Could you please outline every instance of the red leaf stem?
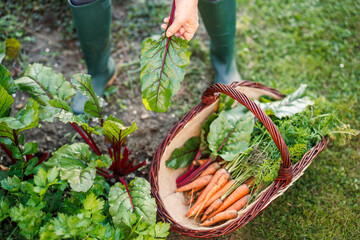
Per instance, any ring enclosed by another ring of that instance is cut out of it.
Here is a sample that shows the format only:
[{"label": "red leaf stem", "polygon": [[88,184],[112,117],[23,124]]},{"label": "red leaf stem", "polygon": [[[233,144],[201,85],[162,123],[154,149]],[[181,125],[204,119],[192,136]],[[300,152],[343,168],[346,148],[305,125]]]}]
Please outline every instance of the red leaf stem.
[{"label": "red leaf stem", "polygon": [[128,194],[129,198],[130,199],[133,211],[134,211],[134,207],[132,199],[128,188],[123,178],[124,177],[119,177],[120,182],[124,185]]},{"label": "red leaf stem", "polygon": [[120,169],[124,168],[125,164],[127,163],[129,159],[129,155],[130,151],[129,151],[128,147],[125,147],[123,153],[122,160],[121,158],[121,163],[119,167],[120,167]]},{"label": "red leaf stem", "polygon": [[99,171],[97,171],[97,175],[98,174],[106,178],[115,178],[116,176],[115,175],[111,175],[103,173]]},{"label": "red leaf stem", "polygon": [[88,138],[92,143],[97,150],[96,151],[98,154],[99,152],[101,156],[102,155],[101,152],[98,147],[96,143],[93,139],[90,133],[88,133],[81,125],[81,128],[86,134]]},{"label": "red leaf stem", "polygon": [[36,166],[42,163],[42,161],[43,163],[45,159],[49,156],[49,152],[45,152],[38,161],[38,164],[37,162]]},{"label": "red leaf stem", "polygon": [[96,169],[101,172],[105,174],[108,174],[108,172],[104,170],[99,167],[96,168]]},{"label": "red leaf stem", "polygon": [[133,167],[126,170],[124,174],[125,175],[132,172],[145,165],[146,163],[146,161],[143,162]]},{"label": "red leaf stem", "polygon": [[3,149],[8,156],[12,161],[14,164],[17,160],[13,158],[12,152],[4,145],[6,144],[1,144],[2,149]]},{"label": "red leaf stem", "polygon": [[78,127],[75,123],[70,123],[73,127],[81,136],[85,141],[94,151],[97,155],[102,155],[101,152],[100,153],[97,149],[97,147],[95,147],[92,143],[85,135]]}]

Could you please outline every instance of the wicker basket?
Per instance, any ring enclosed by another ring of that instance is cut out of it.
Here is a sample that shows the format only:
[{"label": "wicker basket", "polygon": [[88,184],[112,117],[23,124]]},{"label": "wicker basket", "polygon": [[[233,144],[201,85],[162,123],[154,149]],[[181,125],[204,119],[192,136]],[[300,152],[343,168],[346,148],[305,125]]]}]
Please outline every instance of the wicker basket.
[{"label": "wicker basket", "polygon": [[[294,182],[299,178],[317,155],[327,146],[329,139],[325,138],[303,156],[301,160],[292,166],[288,149],[281,135],[276,127],[271,120],[250,98],[257,99],[261,96],[266,95],[279,100],[285,96],[274,89],[258,83],[247,81],[241,82],[235,82],[229,85],[215,84],[211,86],[203,93],[202,102],[190,110],[169,132],[156,151],[152,163],[150,171],[150,181],[152,188],[152,193],[155,198],[157,203],[159,216],[163,221],[171,223],[171,230],[191,237],[208,238],[221,236],[233,231],[243,226],[258,215],[272,202],[286,191],[290,186]],[[185,169],[172,170],[165,166],[165,162],[170,156],[173,150],[183,145],[189,138],[200,135],[200,130],[203,123],[209,115],[217,110],[218,106],[218,96],[220,92],[224,93],[233,98],[246,107],[263,123],[271,135],[281,154],[282,161],[277,177],[271,185],[261,192],[256,200],[241,211],[238,218],[215,227],[202,227],[196,222],[185,217],[188,208],[185,204],[185,200],[182,193],[174,193],[176,186],[175,179],[183,173]]]}]

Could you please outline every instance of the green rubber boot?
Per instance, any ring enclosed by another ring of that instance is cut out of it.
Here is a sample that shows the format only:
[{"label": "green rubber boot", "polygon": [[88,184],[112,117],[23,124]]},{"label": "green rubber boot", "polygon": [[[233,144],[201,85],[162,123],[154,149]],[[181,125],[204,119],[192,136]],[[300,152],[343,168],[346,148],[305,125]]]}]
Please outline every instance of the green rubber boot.
[{"label": "green rubber boot", "polygon": [[[74,23],[76,28],[84,58],[87,66],[88,74],[90,74],[93,87],[96,94],[102,96],[105,87],[107,83],[115,78],[115,64],[113,60],[110,56],[110,52],[111,40],[110,35],[111,13],[111,0],[97,0],[87,4],[78,6],[71,3],[71,0],[68,0],[72,13]],[[83,113],[83,108],[87,98],[78,92],[74,97],[72,104],[73,113],[79,114]]]},{"label": "green rubber boot", "polygon": [[210,53],[211,55],[211,61],[216,73],[214,82],[217,83],[228,84],[234,81],[240,81],[241,79],[240,75],[238,72],[235,60],[234,51],[234,45],[236,26],[236,0],[199,0],[198,7],[207,31],[211,39]]}]

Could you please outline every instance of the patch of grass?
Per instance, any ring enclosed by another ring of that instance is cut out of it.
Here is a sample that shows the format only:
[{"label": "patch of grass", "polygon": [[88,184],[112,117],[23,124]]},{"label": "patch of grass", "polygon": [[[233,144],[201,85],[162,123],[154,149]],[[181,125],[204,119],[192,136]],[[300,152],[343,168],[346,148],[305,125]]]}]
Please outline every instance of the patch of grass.
[{"label": "patch of grass", "polygon": [[[351,124],[353,128],[359,129],[360,117],[358,113],[360,109],[358,95],[360,91],[359,50],[358,38],[360,31],[358,26],[360,5],[357,1],[283,1],[238,1],[237,48],[237,54],[238,66],[243,78],[264,83],[282,89],[294,89],[302,83],[308,84],[310,95],[315,96],[324,95],[328,100],[337,103],[338,111],[344,122]],[[358,239],[360,230],[360,223],[358,219],[360,212],[359,198],[360,194],[360,172],[358,144],[360,140],[358,136],[350,145],[341,148],[335,141],[322,153],[314,161],[304,174],[287,192],[271,205],[259,216],[244,227],[229,235],[245,239]]]}]

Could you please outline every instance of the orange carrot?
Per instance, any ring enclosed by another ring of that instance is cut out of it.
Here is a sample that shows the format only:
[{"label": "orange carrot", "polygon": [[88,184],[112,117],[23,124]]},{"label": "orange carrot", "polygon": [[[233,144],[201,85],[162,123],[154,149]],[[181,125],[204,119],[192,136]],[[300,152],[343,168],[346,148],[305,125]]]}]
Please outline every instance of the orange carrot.
[{"label": "orange carrot", "polygon": [[186,191],[197,188],[206,186],[207,185],[208,185],[211,180],[213,176],[214,175],[207,175],[198,178],[192,182],[188,184],[177,189],[175,192],[181,192]]},{"label": "orange carrot", "polygon": [[216,183],[221,176],[222,175],[228,171],[223,168],[222,168],[217,171],[216,172],[210,182],[202,193],[199,197],[196,202],[189,210],[186,216],[189,217],[190,217],[196,214],[200,208],[202,204],[202,203],[205,198],[207,194],[210,190]]},{"label": "orange carrot", "polygon": [[220,170],[220,165],[219,163],[215,162],[205,169],[199,177],[207,175],[211,175],[215,173],[219,168]]},{"label": "orange carrot", "polygon": [[213,212],[220,207],[223,201],[219,198],[213,202],[206,210],[201,220],[202,222],[207,219],[208,216]]},{"label": "orange carrot", "polygon": [[240,211],[247,203],[249,199],[250,195],[249,194],[245,196],[238,200],[233,204],[224,211],[233,210]]},{"label": "orange carrot", "polygon": [[228,189],[232,186],[234,185],[234,179],[233,181],[232,179],[228,181],[224,187],[223,187],[210,198],[205,205],[205,208],[209,206],[216,200],[220,198],[226,191]]},{"label": "orange carrot", "polygon": [[206,196],[202,204],[202,205],[198,211],[197,214],[204,209],[204,207],[208,200],[220,189],[227,183],[230,176],[231,175],[227,172],[225,173],[223,173],[215,184],[209,191]]},{"label": "orange carrot", "polygon": [[235,202],[241,198],[246,195],[250,192],[249,188],[247,184],[242,184],[242,185],[235,189],[235,191],[230,194],[223,202],[221,206],[208,217],[211,218],[215,216],[217,214],[223,211],[233,204]]},{"label": "orange carrot", "polygon": [[200,160],[195,160],[193,161],[193,165],[197,166],[201,166],[207,162],[209,160],[207,159],[198,159]]},{"label": "orange carrot", "polygon": [[205,226],[210,226],[216,223],[221,221],[233,219],[237,217],[238,216],[238,212],[235,210],[231,210],[229,211],[222,212],[218,214],[217,214],[213,217],[207,220],[203,223],[200,225]]}]

